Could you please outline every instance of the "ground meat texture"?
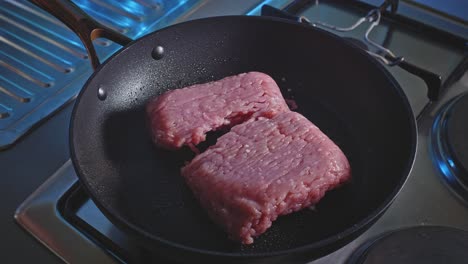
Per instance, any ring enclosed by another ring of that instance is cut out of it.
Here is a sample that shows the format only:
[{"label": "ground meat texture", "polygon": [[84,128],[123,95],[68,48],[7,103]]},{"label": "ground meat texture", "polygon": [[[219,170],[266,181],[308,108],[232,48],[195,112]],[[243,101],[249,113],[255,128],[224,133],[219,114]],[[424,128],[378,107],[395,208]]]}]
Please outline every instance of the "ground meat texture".
[{"label": "ground meat texture", "polygon": [[265,232],[278,216],[291,213],[316,204],[328,191],[351,179],[351,171],[349,163],[343,152],[329,138],[307,119],[298,113],[289,111],[278,115],[271,119],[250,120],[234,127],[226,134],[218,138],[217,143],[195,158],[181,170],[186,182],[211,218],[227,232],[231,238],[246,244],[253,244],[253,238]]},{"label": "ground meat texture", "polygon": [[224,78],[220,80],[208,83],[194,85],[180,89],[171,90],[152,100],[147,106],[147,113],[149,117],[153,140],[158,145],[170,149],[176,149],[185,145],[194,146],[205,140],[207,132],[216,130],[220,128],[229,128],[234,125],[241,123],[251,118],[263,117],[270,118],[281,112],[290,111],[275,81],[269,76],[263,73],[255,72],[250,72]]}]

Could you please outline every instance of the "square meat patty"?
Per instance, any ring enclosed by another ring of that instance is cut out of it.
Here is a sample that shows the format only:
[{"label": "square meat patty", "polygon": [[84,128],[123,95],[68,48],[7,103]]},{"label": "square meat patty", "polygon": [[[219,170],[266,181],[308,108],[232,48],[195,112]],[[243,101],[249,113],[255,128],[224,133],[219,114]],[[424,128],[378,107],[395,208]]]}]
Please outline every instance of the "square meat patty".
[{"label": "square meat patty", "polygon": [[289,111],[277,115],[270,119],[262,118],[251,120],[233,127],[230,132],[218,138],[217,143],[195,158],[181,170],[186,182],[211,218],[228,233],[229,237],[247,244],[253,243],[253,238],[265,232],[278,216],[288,214],[316,204],[328,191],[351,179],[351,170],[348,160],[338,146],[305,117],[295,112]]},{"label": "square meat patty", "polygon": [[281,112],[290,111],[275,81],[268,75],[258,72],[250,72],[224,78],[217,81],[194,85],[180,89],[171,90],[150,101],[146,109],[149,117],[153,140],[158,145],[170,149],[177,149],[185,145],[193,147],[206,139],[206,133],[221,128],[228,128],[247,120],[251,118],[264,117],[270,118]]}]

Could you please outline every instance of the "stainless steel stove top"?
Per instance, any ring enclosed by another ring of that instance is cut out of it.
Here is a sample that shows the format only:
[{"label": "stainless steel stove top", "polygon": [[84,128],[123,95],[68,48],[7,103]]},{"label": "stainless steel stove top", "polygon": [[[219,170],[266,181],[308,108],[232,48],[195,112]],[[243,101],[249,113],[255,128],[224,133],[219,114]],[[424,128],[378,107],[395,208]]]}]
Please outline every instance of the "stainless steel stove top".
[{"label": "stainless steel stove top", "polygon": [[[148,254],[131,242],[129,238],[106,219],[81,189],[71,162],[68,161],[19,207],[15,215],[17,222],[62,259],[70,263],[91,263],[148,262]],[[468,74],[465,67],[464,76],[454,83],[447,83],[442,97],[436,102],[432,103],[427,100],[425,83],[418,78],[398,68],[389,68],[405,91],[418,118],[418,145],[415,163],[408,180],[387,212],[368,230],[355,240],[333,253],[312,263],[346,263],[357,247],[375,237],[390,231],[413,226],[441,226],[452,227],[468,231],[468,205],[453,194],[444,183],[441,171],[434,162],[430,151],[431,137],[431,129],[439,110],[451,99],[458,95],[468,92]],[[447,43],[442,43],[385,19],[381,26],[373,34],[375,41],[382,43],[391,30],[393,35],[387,45],[394,53],[404,55],[407,59],[442,76],[444,80],[449,79],[454,70],[465,61],[463,48],[455,48]],[[335,4],[324,4],[319,7],[311,7],[297,13],[313,21],[319,20],[338,25],[348,25],[364,14],[354,9],[348,9]],[[225,12],[218,10],[226,10],[213,2],[207,1],[206,7],[190,12],[180,21]],[[259,12],[259,8],[252,8],[252,2],[242,7],[237,6],[237,13]],[[360,38],[364,33],[365,28],[360,28],[344,35],[348,37]],[[281,7],[290,1],[269,1],[272,4]],[[151,261],[158,263],[167,263],[165,261],[151,255]]]}]

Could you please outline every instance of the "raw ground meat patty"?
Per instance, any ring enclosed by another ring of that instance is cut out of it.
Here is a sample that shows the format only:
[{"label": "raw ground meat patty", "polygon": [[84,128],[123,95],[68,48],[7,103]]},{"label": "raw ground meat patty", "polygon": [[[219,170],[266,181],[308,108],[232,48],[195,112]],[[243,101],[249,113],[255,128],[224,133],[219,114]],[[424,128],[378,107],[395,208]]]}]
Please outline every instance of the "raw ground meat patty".
[{"label": "raw ground meat patty", "polygon": [[225,229],[231,238],[246,244],[253,244],[253,238],[265,232],[277,217],[297,211],[315,204],[324,196],[326,192],[351,179],[351,170],[347,159],[341,150],[329,138],[307,119],[300,114],[291,111],[279,114],[271,119],[250,120],[234,127],[227,133],[219,138],[217,143],[195,158],[181,170],[188,185],[209,215],[216,223]]},{"label": "raw ground meat patty", "polygon": [[152,100],[147,106],[147,113],[149,117],[153,140],[156,144],[169,149],[176,149],[186,145],[193,147],[206,139],[206,133],[222,127],[228,128],[251,118],[262,117],[270,118],[281,112],[290,111],[275,81],[269,76],[263,73],[255,72],[250,72],[224,78],[220,80],[208,83],[194,85],[180,89],[171,90]]}]

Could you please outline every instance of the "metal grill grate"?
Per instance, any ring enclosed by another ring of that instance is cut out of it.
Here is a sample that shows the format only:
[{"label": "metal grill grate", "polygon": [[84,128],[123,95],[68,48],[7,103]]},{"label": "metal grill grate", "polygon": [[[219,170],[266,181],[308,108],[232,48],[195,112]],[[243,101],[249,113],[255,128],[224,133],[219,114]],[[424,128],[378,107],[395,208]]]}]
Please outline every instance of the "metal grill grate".
[{"label": "metal grill grate", "polygon": [[[59,21],[25,0],[5,0],[0,2],[0,148],[4,148],[11,144],[38,122],[56,110],[64,104],[74,98],[86,80],[92,72],[85,50],[77,36]],[[135,38],[171,23],[200,1],[192,0],[126,0],[122,1],[104,0],[74,0],[75,3],[100,22],[130,37]],[[98,40],[94,42],[101,59],[105,59],[118,49],[118,45],[106,40]]]}]

